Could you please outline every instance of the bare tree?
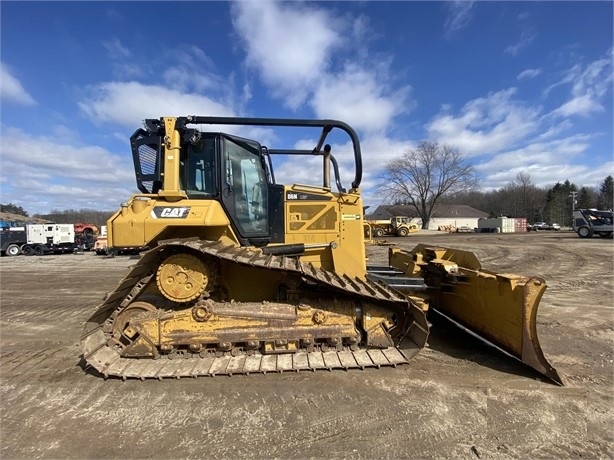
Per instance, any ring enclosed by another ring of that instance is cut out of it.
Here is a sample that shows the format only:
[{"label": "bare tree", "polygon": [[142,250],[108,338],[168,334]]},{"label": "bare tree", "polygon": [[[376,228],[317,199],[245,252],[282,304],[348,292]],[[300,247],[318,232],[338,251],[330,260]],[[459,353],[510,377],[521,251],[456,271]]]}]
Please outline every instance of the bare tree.
[{"label": "bare tree", "polygon": [[540,203],[545,200],[545,193],[534,185],[528,172],[524,171],[517,174],[515,183],[516,189],[516,200],[519,204],[517,212],[509,217],[526,217],[529,221],[533,221],[539,216]]},{"label": "bare tree", "polygon": [[391,201],[403,202],[413,206],[422,221],[422,228],[427,229],[434,209],[439,199],[445,194],[451,194],[469,190],[476,187],[477,181],[474,168],[470,165],[464,163],[464,158],[456,148],[436,141],[422,140],[415,149],[404,152],[400,157],[386,163],[381,190]]}]

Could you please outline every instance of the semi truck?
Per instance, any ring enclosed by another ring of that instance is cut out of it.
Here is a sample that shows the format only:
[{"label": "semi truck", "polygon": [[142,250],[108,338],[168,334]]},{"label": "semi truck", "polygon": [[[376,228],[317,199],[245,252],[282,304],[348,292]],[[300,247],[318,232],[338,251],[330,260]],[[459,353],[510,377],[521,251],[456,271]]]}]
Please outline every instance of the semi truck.
[{"label": "semi truck", "polygon": [[12,256],[16,256],[20,254],[29,255],[41,255],[51,253],[71,253],[76,249],[75,238],[74,224],[25,224],[23,225],[0,229],[0,251],[2,255]]}]

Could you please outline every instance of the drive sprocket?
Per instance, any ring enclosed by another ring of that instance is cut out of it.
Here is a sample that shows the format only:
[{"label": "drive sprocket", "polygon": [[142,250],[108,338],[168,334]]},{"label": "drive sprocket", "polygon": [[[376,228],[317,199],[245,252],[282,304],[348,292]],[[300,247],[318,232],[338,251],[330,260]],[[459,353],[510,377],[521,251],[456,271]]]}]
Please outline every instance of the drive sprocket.
[{"label": "drive sprocket", "polygon": [[163,260],[158,269],[156,275],[156,281],[158,288],[163,295],[169,300],[180,303],[187,303],[202,296],[206,292],[210,292],[215,285],[217,272],[213,262],[206,261],[191,254],[182,253],[170,255],[170,256]]}]

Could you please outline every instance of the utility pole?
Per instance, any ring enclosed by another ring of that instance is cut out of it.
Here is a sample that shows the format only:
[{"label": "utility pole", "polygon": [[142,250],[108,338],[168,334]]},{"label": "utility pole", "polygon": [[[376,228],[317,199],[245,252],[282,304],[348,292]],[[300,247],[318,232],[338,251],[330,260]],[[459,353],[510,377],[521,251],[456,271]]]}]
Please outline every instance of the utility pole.
[{"label": "utility pole", "polygon": [[569,196],[572,198],[572,230],[574,227],[574,217],[573,215],[575,211],[575,204],[577,204],[576,198],[577,192],[575,191],[571,191]]}]

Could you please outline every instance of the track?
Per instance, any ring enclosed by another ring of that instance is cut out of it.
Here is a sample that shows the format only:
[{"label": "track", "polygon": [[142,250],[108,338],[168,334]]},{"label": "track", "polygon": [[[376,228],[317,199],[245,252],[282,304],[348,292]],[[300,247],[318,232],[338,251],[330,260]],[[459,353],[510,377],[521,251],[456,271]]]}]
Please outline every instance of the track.
[{"label": "track", "polygon": [[[342,276],[323,270],[294,258],[264,254],[260,252],[214,242],[178,239],[164,241],[157,247],[145,253],[115,290],[111,292],[86,324],[81,341],[84,360],[103,375],[142,379],[153,378],[173,378],[308,370],[366,368],[406,364],[426,343],[428,328],[425,313],[400,293],[381,283]],[[257,351],[237,356],[227,353],[212,357],[195,353],[185,354],[186,359],[174,359],[177,355],[162,356],[159,360],[124,358],[113,342],[109,322],[114,320],[148,286],[163,252],[169,250],[190,249],[235,264],[281,272],[287,275],[296,275],[328,290],[360,300],[386,304],[405,312],[411,324],[407,331],[412,340],[403,341],[403,350],[393,347],[381,349],[373,348],[367,349],[303,350],[290,354],[261,354]]]}]

